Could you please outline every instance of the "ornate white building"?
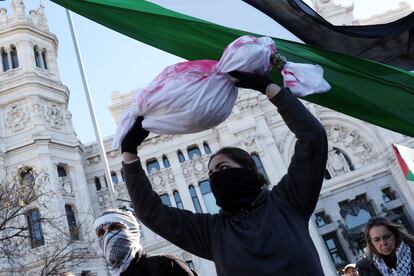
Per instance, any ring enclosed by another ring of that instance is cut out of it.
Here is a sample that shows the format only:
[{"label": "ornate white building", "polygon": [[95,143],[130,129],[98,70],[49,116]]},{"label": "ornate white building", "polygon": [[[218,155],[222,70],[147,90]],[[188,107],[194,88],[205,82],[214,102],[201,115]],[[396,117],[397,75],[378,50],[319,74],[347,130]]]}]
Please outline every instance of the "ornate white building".
[{"label": "ornate white building", "polygon": [[[121,153],[110,149],[111,137],[105,139],[106,151],[117,199],[115,205],[110,199],[109,189],[110,181],[104,175],[103,163],[96,144],[82,145],[76,137],[67,107],[69,91],[60,81],[58,67],[56,61],[57,37],[49,32],[43,6],[25,15],[22,1],[15,1],[12,15],[0,8],[0,51],[1,55],[0,74],[0,170],[2,174],[19,174],[21,167],[49,172],[49,180],[41,184],[56,196],[46,205],[28,206],[26,212],[34,216],[59,215],[67,232],[77,229],[76,243],[85,242],[94,235],[91,226],[93,219],[87,216],[96,217],[108,207],[132,208],[121,171]],[[369,124],[315,104],[303,102],[326,128],[329,142],[329,157],[322,192],[310,224],[311,235],[318,250],[326,275],[336,275],[336,270],[361,256],[363,245],[361,230],[368,218],[377,215],[385,215],[403,224],[412,231],[414,227],[414,186],[409,188],[392,151],[391,142],[414,147],[414,139]],[[277,184],[286,171],[293,152],[295,137],[287,128],[273,105],[260,93],[242,89],[231,115],[225,122],[214,128],[200,133],[183,135],[150,135],[139,148],[141,160],[155,191],[160,194],[164,204],[197,212],[218,212],[211,192],[207,172],[207,162],[212,153],[225,146],[235,146],[243,148],[252,154],[262,172],[268,179],[271,187]],[[11,273],[9,264],[0,259],[0,275],[40,275],[41,260],[37,256],[51,244],[48,237],[53,236],[53,230],[40,223],[29,234],[32,243],[25,249],[31,257],[20,260],[23,266]],[[144,250],[152,254],[167,253],[179,255],[202,276],[216,275],[213,263],[190,254],[164,240],[143,226],[141,231]],[[108,275],[100,250],[94,243],[89,249],[83,263],[71,268],[69,262],[66,267],[77,275]],[[129,104],[134,91],[123,94],[113,93],[110,109],[116,121]],[[335,14],[329,1],[313,1],[331,15]],[[352,7],[338,7],[349,15],[344,17],[346,24],[353,22]],[[337,17],[334,24],[343,24]]]}]

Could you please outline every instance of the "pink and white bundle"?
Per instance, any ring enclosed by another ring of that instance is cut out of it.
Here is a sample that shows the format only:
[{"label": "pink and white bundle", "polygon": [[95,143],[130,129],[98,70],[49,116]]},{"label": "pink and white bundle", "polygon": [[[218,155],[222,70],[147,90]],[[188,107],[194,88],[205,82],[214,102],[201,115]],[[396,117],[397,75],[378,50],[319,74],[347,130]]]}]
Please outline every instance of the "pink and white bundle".
[{"label": "pink and white bundle", "polygon": [[[276,53],[276,48],[272,39],[268,37],[257,38],[252,36],[242,36],[228,45],[219,61],[209,60],[200,60],[177,63],[166,68],[150,83],[148,87],[137,92],[129,109],[124,112],[121,118],[112,144],[112,148],[118,148],[124,137],[139,115],[144,117],[142,124],[144,129],[159,134],[179,134],[199,132],[213,127],[221,123],[229,116],[236,101],[239,89],[233,84],[238,81],[227,73],[237,71],[266,75],[272,69],[271,56]],[[323,70],[319,65],[301,64],[287,62],[281,73],[284,79],[284,86],[289,87],[292,93],[298,96],[303,96],[315,93],[325,92],[331,88],[323,78]]]}]

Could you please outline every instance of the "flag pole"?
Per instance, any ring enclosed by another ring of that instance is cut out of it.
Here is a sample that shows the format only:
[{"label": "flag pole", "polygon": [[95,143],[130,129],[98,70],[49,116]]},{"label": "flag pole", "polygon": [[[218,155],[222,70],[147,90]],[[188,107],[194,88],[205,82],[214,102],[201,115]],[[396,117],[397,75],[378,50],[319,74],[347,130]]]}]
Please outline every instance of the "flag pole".
[{"label": "flag pole", "polygon": [[82,60],[79,48],[73,23],[71,14],[69,10],[65,8],[68,21],[76,55],[84,89],[85,94],[89,109],[91,117],[100,154],[104,164],[104,171],[107,182],[109,185],[109,191],[110,197],[113,207],[117,207],[116,197],[117,197],[112,180],[108,163],[107,158],[105,153],[105,149],[103,141],[100,134],[99,127],[97,123],[95,112],[88,84],[86,77]]}]

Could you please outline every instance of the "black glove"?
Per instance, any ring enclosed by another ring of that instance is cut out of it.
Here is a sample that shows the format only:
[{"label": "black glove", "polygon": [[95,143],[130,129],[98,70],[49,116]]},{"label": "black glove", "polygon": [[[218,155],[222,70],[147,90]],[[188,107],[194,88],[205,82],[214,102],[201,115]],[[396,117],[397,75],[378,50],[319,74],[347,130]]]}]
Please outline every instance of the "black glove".
[{"label": "black glove", "polygon": [[239,81],[234,84],[238,87],[253,89],[259,91],[264,94],[265,94],[266,89],[269,84],[273,83],[273,81],[266,75],[255,74],[236,71],[229,72],[229,74],[233,77],[238,79]]},{"label": "black glove", "polygon": [[145,139],[149,135],[148,131],[142,128],[142,122],[144,118],[140,115],[136,120],[134,124],[128,132],[123,140],[121,144],[121,153],[125,152],[137,154],[137,148]]}]

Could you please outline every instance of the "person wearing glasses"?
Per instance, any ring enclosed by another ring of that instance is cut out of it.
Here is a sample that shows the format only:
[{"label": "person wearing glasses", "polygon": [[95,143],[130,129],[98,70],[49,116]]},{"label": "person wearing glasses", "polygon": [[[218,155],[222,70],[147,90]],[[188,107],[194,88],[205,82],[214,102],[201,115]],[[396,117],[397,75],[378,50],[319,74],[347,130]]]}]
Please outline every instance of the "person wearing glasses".
[{"label": "person wearing glasses", "polygon": [[404,228],[397,224],[393,223],[388,219],[384,217],[373,217],[367,223],[364,232],[367,246],[366,249],[367,255],[357,263],[357,268],[360,276],[410,276],[414,275],[414,236],[406,232]]},{"label": "person wearing glasses", "polygon": [[109,267],[110,274],[113,276],[131,276],[135,275],[146,276],[155,276],[159,275],[172,276],[197,276],[197,274],[189,268],[185,262],[173,255],[158,255],[150,256],[143,252],[140,240],[139,224],[132,212],[119,209],[110,209],[105,211],[102,215],[95,220],[94,225],[95,233],[99,240],[99,244],[103,251],[104,255]]}]

